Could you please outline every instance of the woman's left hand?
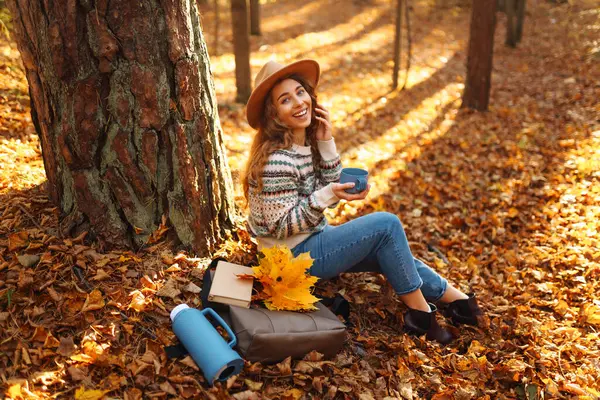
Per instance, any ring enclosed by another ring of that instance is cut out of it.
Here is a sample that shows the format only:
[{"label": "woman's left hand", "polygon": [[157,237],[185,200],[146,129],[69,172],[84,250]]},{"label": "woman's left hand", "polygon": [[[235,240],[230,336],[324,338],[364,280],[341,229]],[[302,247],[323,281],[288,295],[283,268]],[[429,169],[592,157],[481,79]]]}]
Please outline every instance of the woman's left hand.
[{"label": "woman's left hand", "polygon": [[351,194],[344,191],[347,189],[353,188],[356,185],[352,182],[345,183],[332,183],[332,190],[335,196],[336,196],[340,199],[348,201],[361,200],[365,199],[370,191],[371,185],[367,184],[367,186],[365,190],[361,192],[355,194]]},{"label": "woman's left hand", "polygon": [[317,140],[322,141],[326,141],[332,139],[332,125],[330,121],[329,111],[320,105],[315,107],[315,118],[319,121],[319,125],[317,129],[316,136]]}]

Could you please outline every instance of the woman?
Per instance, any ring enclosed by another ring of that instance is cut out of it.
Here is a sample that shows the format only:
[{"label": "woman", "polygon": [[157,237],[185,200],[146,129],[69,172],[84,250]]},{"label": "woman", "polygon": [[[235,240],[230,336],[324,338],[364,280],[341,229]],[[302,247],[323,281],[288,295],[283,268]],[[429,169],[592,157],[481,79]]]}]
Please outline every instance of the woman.
[{"label": "woman", "polygon": [[357,201],[365,199],[369,191],[369,186],[362,193],[350,194],[344,190],[354,187],[353,183],[339,183],[341,165],[332,134],[332,127],[328,111],[317,103],[315,89],[318,84],[320,69],[315,60],[303,60],[285,66],[270,60],[259,72],[246,109],[248,122],[257,132],[252,145],[243,180],[244,192],[250,206],[249,227],[258,238],[259,248],[286,244],[295,256],[308,251],[314,260],[310,273],[321,278],[331,278],[343,272],[373,271],[383,273],[408,309],[404,317],[405,330],[445,344],[453,339],[452,335],[436,322],[437,307],[426,300],[446,304],[446,313],[454,322],[475,325],[482,314],[474,295],[467,295],[451,285],[426,265],[412,256],[404,230],[397,216],[389,213],[376,212],[335,227],[329,225],[323,213],[327,207],[334,207],[340,200]]}]

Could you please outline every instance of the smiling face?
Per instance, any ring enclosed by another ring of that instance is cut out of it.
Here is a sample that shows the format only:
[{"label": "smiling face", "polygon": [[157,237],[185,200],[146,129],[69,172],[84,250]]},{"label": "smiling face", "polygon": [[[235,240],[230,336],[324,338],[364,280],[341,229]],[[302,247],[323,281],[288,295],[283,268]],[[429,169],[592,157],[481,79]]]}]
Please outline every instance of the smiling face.
[{"label": "smiling face", "polygon": [[307,128],[311,122],[312,101],[310,95],[302,85],[297,81],[293,79],[285,79],[274,86],[271,92],[271,99],[276,109],[279,120],[291,130],[294,131]]}]

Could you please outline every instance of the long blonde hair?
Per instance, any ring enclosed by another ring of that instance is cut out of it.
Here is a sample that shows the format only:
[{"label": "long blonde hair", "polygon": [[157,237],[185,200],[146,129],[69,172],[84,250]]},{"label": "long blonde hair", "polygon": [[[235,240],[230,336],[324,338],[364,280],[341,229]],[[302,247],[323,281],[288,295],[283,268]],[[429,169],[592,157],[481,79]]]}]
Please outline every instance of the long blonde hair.
[{"label": "long blonde hair", "polygon": [[[276,108],[271,99],[272,88],[265,97],[265,103],[260,125],[254,138],[244,173],[242,179],[244,193],[247,203],[249,200],[249,189],[250,185],[255,186],[258,191],[262,191],[263,183],[262,174],[269,156],[274,152],[281,149],[288,149],[292,147],[293,143],[293,136],[292,131],[279,120]],[[283,78],[273,85],[273,87],[285,79],[293,79],[302,85],[309,95],[312,101],[311,114],[311,123],[306,129],[306,139],[312,150],[313,163],[314,171],[318,178],[320,174],[320,166],[321,157],[317,147],[317,143],[316,134],[319,122],[315,117],[315,108],[318,104],[315,89],[310,83],[300,76],[295,74]]]}]

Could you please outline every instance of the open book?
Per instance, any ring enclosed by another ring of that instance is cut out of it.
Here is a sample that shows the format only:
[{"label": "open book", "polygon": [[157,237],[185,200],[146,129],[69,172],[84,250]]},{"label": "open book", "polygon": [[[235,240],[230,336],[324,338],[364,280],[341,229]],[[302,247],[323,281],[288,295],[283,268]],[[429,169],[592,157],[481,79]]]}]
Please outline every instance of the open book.
[{"label": "open book", "polygon": [[219,261],[216,267],[210,290],[208,297],[208,301],[249,308],[252,293],[253,279],[241,279],[236,276],[242,274],[253,275],[252,268],[239,265],[223,261]]}]

